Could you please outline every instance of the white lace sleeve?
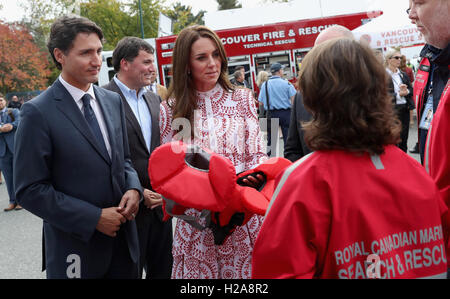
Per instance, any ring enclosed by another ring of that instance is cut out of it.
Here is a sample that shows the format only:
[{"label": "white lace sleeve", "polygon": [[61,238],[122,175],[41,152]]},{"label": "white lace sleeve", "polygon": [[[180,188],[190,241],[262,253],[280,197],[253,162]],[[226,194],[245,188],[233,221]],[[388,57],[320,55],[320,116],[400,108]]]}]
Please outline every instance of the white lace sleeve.
[{"label": "white lace sleeve", "polygon": [[170,107],[168,105],[167,101],[165,101],[160,104],[160,138],[161,144],[164,144],[172,141],[173,133],[171,125],[172,121],[172,111]]},{"label": "white lace sleeve", "polygon": [[245,89],[247,90],[242,90],[242,97],[246,104],[245,106],[247,111],[246,110],[245,133],[245,169],[250,169],[255,167],[268,159],[266,152],[266,148],[262,132],[261,132],[256,108],[255,101],[253,94],[251,90]]}]

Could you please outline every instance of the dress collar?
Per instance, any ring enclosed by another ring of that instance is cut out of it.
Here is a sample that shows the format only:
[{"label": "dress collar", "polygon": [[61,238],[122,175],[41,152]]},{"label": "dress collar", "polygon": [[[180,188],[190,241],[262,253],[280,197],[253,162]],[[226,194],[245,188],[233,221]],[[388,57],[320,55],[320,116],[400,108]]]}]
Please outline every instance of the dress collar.
[{"label": "dress collar", "polygon": [[218,83],[217,83],[214,88],[208,91],[204,92],[196,91],[197,97],[202,99],[206,99],[207,98],[212,100],[214,99],[218,99],[222,94],[222,90],[223,90],[220,84]]}]

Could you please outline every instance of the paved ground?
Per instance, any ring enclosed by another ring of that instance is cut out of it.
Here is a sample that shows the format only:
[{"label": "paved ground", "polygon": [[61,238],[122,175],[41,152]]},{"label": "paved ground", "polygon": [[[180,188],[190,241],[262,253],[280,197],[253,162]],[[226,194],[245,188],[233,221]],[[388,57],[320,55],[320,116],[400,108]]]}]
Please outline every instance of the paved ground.
[{"label": "paved ground", "polygon": [[0,188],[0,279],[34,279],[45,278],[45,273],[40,272],[41,266],[41,249],[42,221],[38,218],[25,210],[6,212],[2,212],[9,202],[9,198],[4,181]]},{"label": "paved ground", "polygon": [[[0,186],[0,279],[36,279],[45,278],[45,273],[41,272],[41,248],[42,226],[42,221],[35,216],[24,210],[20,211],[3,212],[3,208],[8,205],[8,198],[5,183]],[[417,130],[415,126],[410,130],[409,144],[409,148],[413,147],[417,140]],[[279,139],[280,143],[279,147],[282,148],[282,139]],[[412,155],[415,159],[419,159],[418,155]],[[282,149],[279,154],[282,155]]]}]

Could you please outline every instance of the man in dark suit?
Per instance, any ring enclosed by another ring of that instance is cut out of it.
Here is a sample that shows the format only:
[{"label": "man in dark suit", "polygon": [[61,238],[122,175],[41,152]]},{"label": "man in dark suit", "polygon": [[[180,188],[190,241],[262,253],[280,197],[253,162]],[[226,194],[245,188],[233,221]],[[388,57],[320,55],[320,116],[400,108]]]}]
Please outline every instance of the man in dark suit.
[{"label": "man in dark suit", "polygon": [[3,210],[7,212],[14,210],[21,210],[22,208],[16,201],[13,183],[13,164],[14,142],[15,133],[20,120],[19,110],[15,109],[6,108],[7,104],[6,100],[1,93],[0,96],[0,164],[0,168],[3,172],[6,182],[9,199],[9,206]]},{"label": "man in dark suit", "polygon": [[170,278],[173,260],[172,255],[172,221],[162,222],[162,196],[152,191],[151,185],[148,173],[148,164],[150,155],[154,149],[160,145],[159,115],[161,98],[152,92],[147,92],[145,87],[150,85],[152,77],[155,71],[153,47],[143,40],[135,37],[125,37],[118,44],[113,52],[112,61],[117,75],[103,88],[116,92],[121,96],[125,109],[126,123],[130,146],[131,158],[144,190],[144,200],[136,217],[140,246],[141,259],[140,264],[140,276],[145,267],[146,273],[146,278]]},{"label": "man in dark suit", "polygon": [[297,93],[294,99],[293,106],[291,113],[291,121],[289,126],[288,135],[286,143],[284,147],[284,157],[292,162],[296,161],[312,152],[308,147],[305,142],[304,137],[304,132],[302,128],[302,122],[306,122],[310,121],[312,117],[310,113],[305,109],[303,102],[303,98],[300,92]]},{"label": "man in dark suit", "polygon": [[134,218],[138,211],[142,190],[136,171],[131,166],[124,110],[120,97],[115,93],[96,87],[93,83],[97,81],[102,61],[102,31],[96,24],[85,18],[75,17],[62,17],[52,25],[48,46],[50,52],[56,64],[62,71],[60,76],[51,87],[35,99],[24,104],[21,111],[21,122],[17,131],[14,163],[16,195],[18,201],[23,207],[44,220],[43,231],[44,258],[48,278],[137,278],[139,255],[137,230]]},{"label": "man in dark suit", "polygon": [[[307,122],[311,120],[312,116],[305,108],[303,104],[303,98],[301,92],[297,92],[293,104],[293,108],[291,111],[291,118],[288,132],[288,136],[284,146],[284,157],[294,162],[311,152],[306,143],[304,137],[304,132],[302,128],[302,122]],[[334,25],[322,31],[316,38],[315,45],[317,45],[326,41],[337,38],[345,38],[352,39],[354,38],[352,32],[348,29],[339,25]]]}]

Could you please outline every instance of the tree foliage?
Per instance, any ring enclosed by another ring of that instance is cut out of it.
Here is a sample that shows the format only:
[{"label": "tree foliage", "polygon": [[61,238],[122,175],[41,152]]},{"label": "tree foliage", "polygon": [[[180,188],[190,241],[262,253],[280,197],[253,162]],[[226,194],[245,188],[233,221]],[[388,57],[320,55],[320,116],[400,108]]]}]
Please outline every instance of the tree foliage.
[{"label": "tree foliage", "polygon": [[[139,11],[139,0],[86,0],[82,1],[78,0],[28,0],[22,6],[26,9],[29,16],[24,21],[38,39],[41,47],[45,47],[45,42],[48,36],[51,25],[56,18],[65,14],[75,13],[88,18],[101,27],[105,36],[106,43],[104,46],[106,50],[110,50],[114,48],[118,41],[125,36],[134,36],[141,37],[141,31]],[[166,0],[141,0],[141,5],[143,13],[144,33],[145,38],[157,37],[159,12],[165,9],[164,4]]]},{"label": "tree foliage", "polygon": [[[24,0],[21,5],[26,12],[27,17],[21,21],[29,30],[35,41],[41,50],[47,53],[47,60],[50,66],[50,74],[48,79],[50,84],[57,78],[59,72],[54,65],[46,47],[51,25],[58,17],[68,14],[77,14],[86,17],[94,22],[102,28],[105,39],[104,50],[110,50],[114,49],[118,41],[126,36],[132,36],[141,37],[141,31],[139,9],[139,0]],[[174,33],[176,34],[186,27],[193,24],[204,24],[203,20],[205,11],[200,11],[198,14],[194,15],[190,6],[182,5],[180,1],[169,8],[165,6],[165,0],[141,0],[141,5],[143,14],[144,34],[144,38],[152,38],[157,37],[158,29],[159,13],[162,12],[170,17],[174,20]]]},{"label": "tree foliage", "polygon": [[[158,31],[159,13],[163,11],[164,7],[165,0],[141,0],[141,4],[143,13],[143,18],[145,38],[152,38],[157,37]],[[131,14],[135,21],[137,25],[137,30],[135,36],[141,37],[140,25],[139,14],[139,0],[132,0],[129,6]]]},{"label": "tree foliage", "polygon": [[225,10],[238,8],[242,8],[242,4],[238,4],[238,1],[236,0],[216,0],[218,4],[218,10]]},{"label": "tree foliage", "polygon": [[26,12],[27,17],[24,18],[21,23],[27,27],[33,37],[35,42],[41,51],[45,53],[49,68],[50,73],[47,79],[49,85],[53,83],[61,72],[55,66],[46,46],[50,30],[51,25],[57,17],[67,14],[75,13],[79,13],[79,4],[80,0],[28,0],[20,3],[20,5]]},{"label": "tree foliage", "polygon": [[193,14],[191,6],[187,6],[183,5],[179,2],[178,2],[174,4],[173,3],[172,7],[165,10],[164,13],[174,21],[173,26],[173,34],[177,34],[183,29],[189,26],[197,24],[200,25],[204,25],[204,16],[206,11],[202,10],[195,15]]},{"label": "tree foliage", "polygon": [[47,78],[50,73],[48,66],[48,61],[44,52],[35,44],[32,36],[26,27],[18,23],[8,24],[0,21],[0,91],[4,94],[13,91],[24,91],[45,89],[47,86]]},{"label": "tree foliage", "polygon": [[104,45],[105,50],[112,50],[121,38],[127,36],[140,36],[139,32],[140,28],[139,19],[130,15],[130,13],[128,5],[122,1],[114,0],[92,0],[82,4],[80,11],[81,15],[95,22],[102,29],[106,42]]}]

